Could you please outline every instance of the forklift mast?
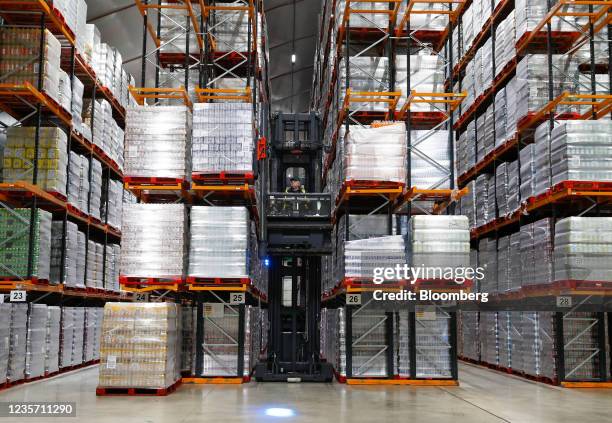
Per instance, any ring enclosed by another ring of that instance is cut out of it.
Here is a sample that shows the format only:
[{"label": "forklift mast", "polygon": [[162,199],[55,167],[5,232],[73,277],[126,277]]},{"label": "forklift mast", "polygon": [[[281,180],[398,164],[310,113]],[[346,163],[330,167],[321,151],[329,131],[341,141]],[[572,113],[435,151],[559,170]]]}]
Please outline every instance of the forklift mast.
[{"label": "forklift mast", "polygon": [[[320,360],[321,262],[321,256],[331,254],[331,202],[329,194],[322,192],[321,179],[321,168],[323,147],[320,117],[315,113],[278,114],[273,117],[271,148],[269,159],[266,185],[270,189],[265,198],[264,247],[270,263],[268,296],[269,340],[267,357],[256,364],[255,376],[258,381],[302,381],[325,382],[332,381],[332,365]],[[299,180],[305,192],[287,192],[291,179]]]}]

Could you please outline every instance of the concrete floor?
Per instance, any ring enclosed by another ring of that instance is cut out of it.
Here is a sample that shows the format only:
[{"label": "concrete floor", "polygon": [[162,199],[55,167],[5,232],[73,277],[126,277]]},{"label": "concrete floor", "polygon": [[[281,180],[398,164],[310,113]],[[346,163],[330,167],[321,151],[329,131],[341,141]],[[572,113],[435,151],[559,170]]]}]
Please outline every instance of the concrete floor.
[{"label": "concrete floor", "polygon": [[[612,390],[569,390],[528,381],[469,365],[460,365],[460,387],[358,387],[339,384],[264,384],[252,383],[244,385],[184,385],[168,397],[96,397],[94,393],[97,382],[97,368],[86,369],[44,381],[22,385],[0,393],[0,401],[76,401],[78,418],[60,418],[36,419],[37,422],[76,422],[167,423],[295,421],[300,422],[400,422],[455,423],[506,422],[519,423],[544,422],[601,423],[612,420]],[[287,418],[267,416],[266,410],[274,407],[292,409],[295,416]],[[24,422],[23,418],[0,418],[0,422]]]}]

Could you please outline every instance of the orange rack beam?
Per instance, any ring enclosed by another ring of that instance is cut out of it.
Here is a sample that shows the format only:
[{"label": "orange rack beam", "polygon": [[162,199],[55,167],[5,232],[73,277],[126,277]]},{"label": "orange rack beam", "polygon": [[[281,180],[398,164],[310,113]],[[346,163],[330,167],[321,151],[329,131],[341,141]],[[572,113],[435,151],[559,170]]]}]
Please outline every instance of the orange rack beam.
[{"label": "orange rack beam", "polygon": [[204,103],[217,100],[229,101],[252,102],[252,91],[250,87],[246,87],[241,89],[225,89],[203,88],[196,88],[196,94],[199,102]]},{"label": "orange rack beam", "polygon": [[145,99],[156,99],[154,100],[168,99],[181,100],[185,106],[192,108],[192,104],[185,88],[182,86],[178,88],[155,88],[137,87],[129,86],[129,91],[139,105],[145,105]]},{"label": "orange rack beam", "polygon": [[393,201],[399,197],[403,192],[405,184],[397,182],[371,181],[345,181],[343,184],[335,204],[340,205],[353,196],[366,197],[378,197],[382,196],[387,198],[391,201]]},{"label": "orange rack beam", "polygon": [[520,127],[533,127],[536,123],[544,120],[560,106],[589,106],[593,112],[586,112],[578,118],[587,120],[593,118],[593,114],[597,118],[601,118],[612,111],[612,95],[600,94],[596,95],[564,92],[548,103],[525,121],[521,122]]},{"label": "orange rack beam", "polygon": [[60,119],[65,124],[70,126],[72,118],[70,113],[62,108],[58,103],[45,93],[38,91],[30,82],[26,82],[21,85],[9,84],[0,84],[0,108],[10,115],[17,119],[21,117],[29,115],[33,112],[33,105],[41,105],[43,111],[51,113]]},{"label": "orange rack beam", "polygon": [[[516,48],[517,54],[521,55],[526,51],[528,47],[541,33],[545,26],[555,18],[574,17],[588,17],[593,26],[594,33],[598,32],[607,25],[612,22],[610,15],[610,10],[612,7],[612,1],[608,0],[559,0],[533,29],[523,38],[518,42]],[[584,43],[588,38],[590,23],[582,28],[582,36],[580,32],[577,33],[578,37],[574,42],[580,44]],[[585,11],[581,12],[577,11],[564,11],[563,8],[568,7],[593,7],[593,12]]]},{"label": "orange rack beam", "polygon": [[[349,22],[351,14],[371,15],[376,14],[387,14],[389,17],[387,31],[391,24],[396,22],[400,6],[403,0],[384,0],[380,1],[376,0],[345,0],[345,6],[343,15],[343,19],[338,30],[338,37],[337,41],[338,45],[342,45],[346,32],[346,28]],[[351,8],[352,4],[360,4],[371,4],[373,3],[380,4],[380,8],[370,9],[357,8],[355,9]],[[373,31],[379,34],[382,33],[378,30]],[[392,8],[388,7],[393,4]],[[351,28],[352,32],[355,28]],[[366,30],[370,28],[362,28]]]},{"label": "orange rack beam", "polygon": [[526,201],[527,204],[520,209],[514,212],[509,216],[498,218],[491,222],[478,228],[472,229],[472,238],[479,238],[489,233],[502,228],[518,221],[522,213],[527,212],[532,212],[549,205],[570,201],[582,198],[594,198],[599,202],[608,202],[612,201],[612,183],[581,181],[564,181],[551,188],[545,193],[536,197],[532,197]]},{"label": "orange rack beam", "polygon": [[350,112],[352,103],[384,103],[388,105],[388,110],[385,116],[385,120],[391,119],[391,115],[396,108],[401,96],[401,91],[385,92],[354,91],[353,91],[350,87],[346,92],[343,105],[343,110],[346,112]]},{"label": "orange rack beam", "polygon": [[410,109],[412,104],[421,104],[440,105],[444,106],[448,105],[449,109],[446,113],[448,117],[461,103],[468,94],[464,92],[458,93],[443,93],[423,92],[419,92],[412,90],[407,100],[398,113],[398,119],[401,120],[405,119],[407,113]]},{"label": "orange rack beam", "polygon": [[555,119],[576,119],[589,120],[594,118],[599,119],[607,115],[612,112],[612,95],[602,94],[593,95],[589,94],[580,94],[564,92],[536,112],[528,114],[517,122],[517,131],[514,136],[493,150],[474,166],[458,177],[459,184],[464,184],[475,177],[485,168],[517,146],[519,139],[524,143],[527,141],[526,136],[528,132],[544,121],[561,106],[565,106],[590,107],[591,110],[586,112],[581,115],[577,113],[559,113],[555,115]]}]

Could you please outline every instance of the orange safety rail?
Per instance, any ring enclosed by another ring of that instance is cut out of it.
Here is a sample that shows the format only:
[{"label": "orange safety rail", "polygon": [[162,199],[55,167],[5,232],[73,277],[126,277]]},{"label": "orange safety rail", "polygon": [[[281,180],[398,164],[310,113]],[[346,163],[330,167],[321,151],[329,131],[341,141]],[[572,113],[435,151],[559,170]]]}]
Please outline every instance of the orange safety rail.
[{"label": "orange safety rail", "polygon": [[0,200],[16,206],[20,206],[24,204],[24,200],[36,197],[38,201],[38,207],[48,211],[58,211],[66,209],[66,203],[64,198],[60,198],[52,193],[43,190],[37,186],[31,183],[18,181],[20,182],[12,182],[0,183]]},{"label": "orange safety rail", "polygon": [[403,192],[404,188],[404,184],[399,182],[375,181],[345,181],[340,190],[336,204],[341,205],[347,200],[354,196],[363,197],[384,197],[392,201],[398,198]]},{"label": "orange safety rail", "polygon": [[[437,93],[417,92],[412,90],[407,100],[400,110],[397,117],[400,120],[405,119],[411,107],[411,104],[424,104],[448,106],[448,110],[444,113],[448,116],[458,107],[467,95],[465,92],[457,93]],[[442,112],[442,110],[437,110],[437,112]]]},{"label": "orange safety rail", "polygon": [[191,108],[192,104],[188,94],[184,86],[177,88],[157,88],[137,87],[129,86],[129,91],[139,105],[145,105],[145,99],[152,99],[159,100],[166,99],[181,100],[183,104]]},{"label": "orange safety rail", "polygon": [[[9,24],[31,24],[39,21],[31,16],[35,13],[42,13],[45,17],[45,28],[55,35],[60,35],[66,39],[71,45],[75,45],[75,35],[72,30],[68,27],[63,16],[46,0],[0,0],[0,8],[1,14]],[[23,12],[33,12],[29,14]]]},{"label": "orange safety rail", "polygon": [[42,190],[41,188],[28,182],[22,181],[14,182],[0,183],[0,200],[15,207],[29,207],[29,200],[35,197],[37,200],[37,207],[50,212],[66,212],[71,218],[84,224],[95,228],[104,233],[112,235],[119,238],[121,235],[119,231],[107,225],[102,224],[100,221],[76,209],[67,203],[66,197],[62,194]]},{"label": "orange safety rail", "polygon": [[527,199],[523,207],[508,216],[498,218],[480,227],[472,229],[472,238],[479,238],[489,233],[502,228],[510,224],[518,222],[522,214],[533,212],[549,205],[582,199],[594,199],[599,203],[607,203],[612,202],[612,182],[580,181],[564,181],[549,189],[543,194]]},{"label": "orange safety rail", "polygon": [[252,91],[250,87],[246,87],[241,89],[225,89],[203,88],[196,88],[196,94],[199,102],[203,103],[218,100],[228,101],[252,102]]},{"label": "orange safety rail", "polygon": [[592,118],[594,112],[596,119],[604,116],[612,111],[612,95],[607,95],[601,94],[597,95],[585,94],[577,94],[564,92],[548,103],[539,110],[534,113],[530,114],[524,119],[516,123],[520,130],[527,128],[531,128],[547,119],[551,113],[555,113],[558,106],[590,106],[593,112],[588,112],[581,115],[570,112],[554,116],[560,119],[588,119]]},{"label": "orange safety rail", "polygon": [[[559,0],[533,29],[517,42],[516,50],[517,54],[521,55],[525,53],[529,45],[541,36],[541,32],[554,18],[575,17],[588,17],[590,22],[579,31],[574,31],[575,37],[573,43],[581,44],[588,40],[591,23],[595,34],[612,22],[610,14],[610,10],[612,7],[612,0]],[[568,6],[573,7],[592,7],[594,12],[584,11],[564,11],[563,8]]]},{"label": "orange safety rail", "polygon": [[[401,98],[401,91],[385,92],[355,91],[349,88],[346,92],[343,105],[343,111],[348,112],[351,108],[351,103],[384,103],[388,105],[388,110],[385,116],[385,120],[391,120],[391,115],[396,108],[400,98]],[[343,120],[339,118],[340,123]]]},{"label": "orange safety rail", "polygon": [[[382,14],[387,14],[389,17],[389,27],[391,23],[395,23],[397,18],[400,6],[403,0],[345,0],[345,7],[343,16],[343,20],[339,29],[338,30],[339,33],[338,42],[341,43],[348,24],[350,19],[350,15],[354,13],[363,15]],[[371,4],[380,5],[380,8],[370,9],[357,8],[355,9],[351,8],[351,4]]]},{"label": "orange safety rail", "polygon": [[[159,4],[155,3],[149,4],[145,4],[140,0],[135,0],[136,5],[142,17],[148,16],[148,10],[157,10],[157,13],[163,13],[163,10],[171,9],[178,10],[185,10],[189,16],[200,49],[204,49],[204,44],[199,26],[198,20],[195,14],[191,0],[176,0],[173,2],[167,2],[172,4]],[[162,46],[161,39],[157,38],[157,33],[151,22],[152,19],[148,19],[147,24],[147,30],[154,41],[158,49]],[[204,5],[203,0],[198,0],[199,5],[201,10],[204,10]]]},{"label": "orange safety rail", "polygon": [[27,82],[21,85],[11,84],[0,84],[0,108],[8,114],[17,119],[31,114],[35,110],[33,105],[40,105],[43,112],[51,113],[62,121],[65,125],[70,126],[72,118],[70,113],[62,108],[59,103],[43,92],[38,91],[31,83]]},{"label": "orange safety rail", "polygon": [[36,292],[55,293],[67,296],[95,298],[114,299],[123,299],[127,300],[132,298],[130,294],[107,291],[102,289],[96,289],[81,287],[69,287],[63,284],[51,284],[46,281],[44,282],[33,279],[29,280],[17,281],[0,280],[0,291],[22,290],[30,292]]}]

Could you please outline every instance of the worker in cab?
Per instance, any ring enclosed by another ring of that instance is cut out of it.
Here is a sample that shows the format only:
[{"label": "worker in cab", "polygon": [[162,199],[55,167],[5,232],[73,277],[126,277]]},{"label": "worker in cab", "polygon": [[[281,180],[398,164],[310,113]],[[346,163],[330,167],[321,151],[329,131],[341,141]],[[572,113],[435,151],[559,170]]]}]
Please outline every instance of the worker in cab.
[{"label": "worker in cab", "polygon": [[305,193],[305,190],[301,183],[299,179],[293,177],[291,178],[290,179],[290,185],[286,188],[285,192],[288,193]]}]

